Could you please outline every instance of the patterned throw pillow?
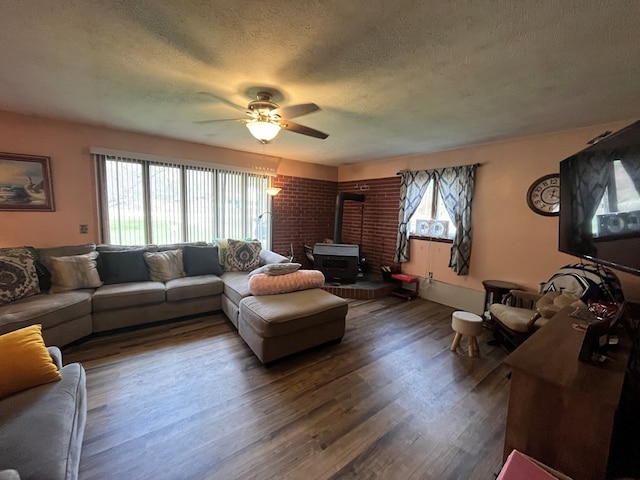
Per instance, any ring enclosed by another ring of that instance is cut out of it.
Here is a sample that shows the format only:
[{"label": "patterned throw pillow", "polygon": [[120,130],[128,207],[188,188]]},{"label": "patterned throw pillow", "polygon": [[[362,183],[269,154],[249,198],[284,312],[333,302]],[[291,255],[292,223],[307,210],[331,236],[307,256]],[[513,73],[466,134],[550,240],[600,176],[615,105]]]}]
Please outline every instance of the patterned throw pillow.
[{"label": "patterned throw pillow", "polygon": [[0,304],[4,304],[39,293],[40,292],[38,278],[33,257],[29,253],[15,256],[0,256]]},{"label": "patterned throw pillow", "polygon": [[261,243],[258,241],[245,241],[228,239],[228,243],[225,264],[225,270],[230,271],[250,271],[258,267],[260,263],[260,259]]},{"label": "patterned throw pillow", "polygon": [[38,254],[35,248],[28,246],[24,247],[14,247],[0,248],[0,256],[8,256],[13,257],[25,255],[29,255],[33,258],[36,271],[38,278],[40,291],[48,291],[51,285],[51,275],[45,266],[40,262]]},{"label": "patterned throw pillow", "polygon": [[100,287],[103,283],[100,278],[97,268],[97,262],[98,252],[94,251],[89,253],[81,255],[54,257],[49,258],[52,280],[51,293],[57,293],[79,289]]},{"label": "patterned throw pillow", "polygon": [[160,252],[145,252],[143,255],[149,270],[149,275],[152,281],[163,282],[186,276],[183,266],[182,250],[168,250]]}]

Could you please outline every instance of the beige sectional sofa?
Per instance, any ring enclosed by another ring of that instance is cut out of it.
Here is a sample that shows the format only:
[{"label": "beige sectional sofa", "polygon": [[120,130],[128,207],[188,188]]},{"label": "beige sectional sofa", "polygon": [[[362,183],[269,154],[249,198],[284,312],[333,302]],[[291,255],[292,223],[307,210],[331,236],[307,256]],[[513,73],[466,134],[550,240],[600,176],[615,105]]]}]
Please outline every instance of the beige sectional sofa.
[{"label": "beige sectional sofa", "polygon": [[[264,363],[318,344],[340,339],[343,335],[347,305],[345,301],[318,288],[287,294],[270,295],[269,312],[264,314],[263,322],[273,323],[273,328],[265,327],[259,330],[268,337],[281,337],[276,340],[287,348],[276,348],[267,340],[269,355],[263,355],[264,347],[254,340],[262,334],[252,329],[242,328],[241,307],[243,300],[251,296],[249,289],[248,271],[225,271],[219,275],[211,274],[185,276],[163,282],[150,280],[109,283],[90,289],[81,289],[56,293],[43,292],[0,306],[0,334],[36,323],[42,324],[44,338],[47,345],[63,346],[96,332],[101,332],[203,313],[222,310],[260,360]],[[52,270],[52,258],[75,256],[97,252],[104,257],[114,252],[128,252],[140,250],[151,252],[163,252],[195,247],[211,247],[210,243],[197,242],[184,244],[131,246],[98,245],[92,244],[35,249],[39,262],[48,269]],[[268,250],[260,250],[260,265],[288,262],[287,258]],[[334,324],[331,334],[327,336],[325,329],[322,335],[315,329],[325,321]],[[251,316],[254,320],[262,315],[254,299]],[[314,325],[296,319],[314,314],[317,320]],[[303,340],[292,342],[286,340],[286,334],[281,332],[290,332]],[[284,320],[287,324],[286,329],[281,325]],[[41,279],[41,284],[49,282]]]}]

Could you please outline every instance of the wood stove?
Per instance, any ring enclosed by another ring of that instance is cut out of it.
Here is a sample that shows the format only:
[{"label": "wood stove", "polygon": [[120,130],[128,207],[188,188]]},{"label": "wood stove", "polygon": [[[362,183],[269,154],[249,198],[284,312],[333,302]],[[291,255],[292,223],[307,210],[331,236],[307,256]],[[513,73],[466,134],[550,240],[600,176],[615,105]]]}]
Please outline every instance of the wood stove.
[{"label": "wood stove", "polygon": [[319,243],[314,245],[313,253],[314,261],[314,268],[322,272],[327,280],[337,280],[350,283],[355,283],[358,273],[359,251],[359,246],[350,244],[335,244]]}]

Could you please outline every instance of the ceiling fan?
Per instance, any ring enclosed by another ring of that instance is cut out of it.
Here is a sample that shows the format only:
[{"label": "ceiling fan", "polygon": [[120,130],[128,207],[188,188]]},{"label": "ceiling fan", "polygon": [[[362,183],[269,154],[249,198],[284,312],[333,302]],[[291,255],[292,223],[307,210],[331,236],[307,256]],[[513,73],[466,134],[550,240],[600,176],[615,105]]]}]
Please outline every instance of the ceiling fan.
[{"label": "ceiling fan", "polygon": [[199,93],[211,96],[235,108],[245,111],[248,118],[200,121],[195,123],[210,123],[229,120],[242,122],[246,125],[252,135],[261,143],[266,144],[275,138],[281,129],[325,140],[329,135],[321,131],[292,122],[289,118],[295,118],[321,109],[316,104],[312,103],[293,105],[286,107],[281,107],[272,100],[273,95],[265,91],[259,91],[256,96],[256,100],[250,102],[246,108],[234,104],[207,92]]}]

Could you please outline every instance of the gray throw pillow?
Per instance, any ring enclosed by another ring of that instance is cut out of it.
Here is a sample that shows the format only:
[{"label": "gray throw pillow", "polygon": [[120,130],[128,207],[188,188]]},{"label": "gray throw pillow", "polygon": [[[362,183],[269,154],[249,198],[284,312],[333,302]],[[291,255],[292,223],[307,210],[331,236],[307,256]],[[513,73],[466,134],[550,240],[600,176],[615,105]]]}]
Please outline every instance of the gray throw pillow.
[{"label": "gray throw pillow", "polygon": [[73,290],[89,288],[99,288],[103,283],[100,278],[97,268],[97,262],[98,252],[94,251],[85,254],[49,258],[52,281],[51,293],[58,293]]},{"label": "gray throw pillow", "polygon": [[101,251],[98,260],[98,270],[101,278],[105,284],[113,284],[135,282],[146,281],[150,280],[148,268],[143,256],[146,248],[140,248],[131,250],[115,251]]},{"label": "gray throw pillow", "polygon": [[187,276],[195,276],[212,274],[215,275],[220,275],[224,272],[219,261],[218,246],[183,246],[183,259],[184,269]]},{"label": "gray throw pillow", "polygon": [[159,252],[146,252],[142,255],[148,267],[151,280],[161,282],[165,282],[174,279],[186,276],[183,268],[182,255],[182,250],[170,250]]},{"label": "gray throw pillow", "polygon": [[295,272],[301,268],[301,264],[297,263],[279,263],[275,264],[268,264],[254,270],[250,272],[248,276],[250,277],[256,274],[263,273],[269,275],[282,275]]}]

